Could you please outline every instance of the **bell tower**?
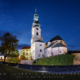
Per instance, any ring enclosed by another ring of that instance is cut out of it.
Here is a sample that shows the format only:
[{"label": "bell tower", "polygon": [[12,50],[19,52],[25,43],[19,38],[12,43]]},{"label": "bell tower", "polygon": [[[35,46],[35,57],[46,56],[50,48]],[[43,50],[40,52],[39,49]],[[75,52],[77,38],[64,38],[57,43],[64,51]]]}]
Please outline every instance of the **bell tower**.
[{"label": "bell tower", "polygon": [[40,58],[42,58],[44,54],[45,43],[44,43],[42,38],[41,37],[41,33],[40,24],[38,20],[39,17],[37,13],[37,10],[35,8],[35,12],[33,20],[34,20],[32,24],[32,32],[31,45],[31,59],[34,60]]},{"label": "bell tower", "polygon": [[41,37],[41,33],[40,24],[38,20],[39,17],[37,13],[37,9],[35,9],[35,12],[33,20],[34,18],[34,20],[32,24],[32,35],[31,44],[35,42],[37,40],[38,40],[42,41]]}]

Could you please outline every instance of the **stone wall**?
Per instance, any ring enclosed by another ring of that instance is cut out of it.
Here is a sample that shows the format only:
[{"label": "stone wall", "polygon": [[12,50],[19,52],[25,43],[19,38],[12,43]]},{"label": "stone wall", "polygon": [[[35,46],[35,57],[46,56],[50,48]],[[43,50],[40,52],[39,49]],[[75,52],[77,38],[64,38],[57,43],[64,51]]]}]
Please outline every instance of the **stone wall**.
[{"label": "stone wall", "polygon": [[33,61],[34,60],[20,60],[20,64],[30,64],[31,65]]},{"label": "stone wall", "polygon": [[74,62],[73,60],[73,65],[80,65],[80,53],[73,53],[74,56],[75,54]]}]

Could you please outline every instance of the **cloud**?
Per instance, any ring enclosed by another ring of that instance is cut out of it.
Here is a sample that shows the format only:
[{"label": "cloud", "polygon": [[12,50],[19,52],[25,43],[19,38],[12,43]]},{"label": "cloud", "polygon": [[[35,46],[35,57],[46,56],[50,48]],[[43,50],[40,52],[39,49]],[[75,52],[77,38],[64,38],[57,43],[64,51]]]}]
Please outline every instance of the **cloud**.
[{"label": "cloud", "polygon": [[16,49],[20,49],[24,47],[30,47],[30,45],[21,43],[17,45],[19,46],[16,47]]}]

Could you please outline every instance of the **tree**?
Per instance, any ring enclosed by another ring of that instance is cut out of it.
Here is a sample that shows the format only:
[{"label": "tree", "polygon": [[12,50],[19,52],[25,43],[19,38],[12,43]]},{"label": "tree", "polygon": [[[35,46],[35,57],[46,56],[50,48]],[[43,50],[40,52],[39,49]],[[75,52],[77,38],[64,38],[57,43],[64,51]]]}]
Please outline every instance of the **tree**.
[{"label": "tree", "polygon": [[18,43],[18,41],[16,37],[17,36],[14,36],[9,33],[5,33],[1,39],[2,39],[0,51],[3,56],[4,54],[4,63],[5,61],[6,56],[9,56],[11,54],[15,54],[12,52],[14,52],[16,47]]},{"label": "tree", "polygon": [[19,56],[19,51],[16,49],[14,53],[16,56]]},{"label": "tree", "polygon": [[19,60],[19,51],[16,49],[14,53],[16,58]]},{"label": "tree", "polygon": [[20,60],[25,60],[26,59],[24,55],[21,55],[20,58]]}]

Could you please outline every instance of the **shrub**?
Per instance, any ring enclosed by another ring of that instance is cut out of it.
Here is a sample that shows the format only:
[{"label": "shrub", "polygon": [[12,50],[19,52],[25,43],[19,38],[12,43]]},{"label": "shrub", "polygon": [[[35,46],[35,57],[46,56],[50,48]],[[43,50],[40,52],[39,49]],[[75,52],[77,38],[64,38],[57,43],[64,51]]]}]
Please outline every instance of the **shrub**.
[{"label": "shrub", "polygon": [[21,55],[20,58],[20,60],[26,60],[25,56],[23,55]]},{"label": "shrub", "polygon": [[9,57],[7,60],[7,62],[14,63],[19,63],[19,59],[16,58],[18,57]]},{"label": "shrub", "polygon": [[42,58],[35,60],[35,64],[34,62],[34,60],[32,64],[37,65],[53,65],[51,64],[56,65],[73,65],[73,61],[75,57],[75,56],[71,54],[72,55],[66,54],[61,54],[63,55],[51,56],[53,57]]}]

